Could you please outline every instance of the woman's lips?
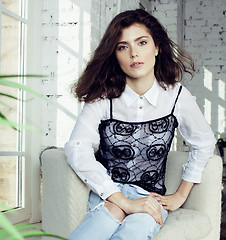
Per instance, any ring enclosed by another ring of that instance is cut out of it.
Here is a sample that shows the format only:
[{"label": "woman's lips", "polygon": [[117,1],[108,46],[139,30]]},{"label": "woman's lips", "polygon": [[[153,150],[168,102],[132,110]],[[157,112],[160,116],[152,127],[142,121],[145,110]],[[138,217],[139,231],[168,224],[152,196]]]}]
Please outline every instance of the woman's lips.
[{"label": "woman's lips", "polygon": [[138,68],[144,64],[143,62],[134,62],[129,66],[133,68]]}]

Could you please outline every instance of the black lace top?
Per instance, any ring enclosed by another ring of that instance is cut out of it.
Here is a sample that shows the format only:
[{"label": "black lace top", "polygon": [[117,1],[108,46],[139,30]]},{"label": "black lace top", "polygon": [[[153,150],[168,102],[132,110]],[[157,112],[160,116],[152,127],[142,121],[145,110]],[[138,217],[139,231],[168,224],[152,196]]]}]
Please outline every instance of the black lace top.
[{"label": "black lace top", "polygon": [[166,189],[164,184],[167,156],[170,149],[175,129],[178,125],[177,119],[173,114],[176,103],[182,88],[182,85],[179,90],[172,110],[170,114],[161,118],[144,122],[126,122],[114,119],[112,115],[112,100],[110,100],[110,119],[101,121],[99,126],[100,142],[99,148],[95,155],[97,160],[104,165],[108,173],[114,182],[134,184],[150,192],[156,192],[164,196]]}]

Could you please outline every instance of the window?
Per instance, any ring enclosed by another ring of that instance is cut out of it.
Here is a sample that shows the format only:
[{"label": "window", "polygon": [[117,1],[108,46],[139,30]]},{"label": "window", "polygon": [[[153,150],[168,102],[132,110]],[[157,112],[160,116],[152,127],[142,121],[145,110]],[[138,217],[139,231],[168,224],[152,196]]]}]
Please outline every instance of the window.
[{"label": "window", "polygon": [[[1,138],[0,145],[0,201],[5,202],[9,207],[21,210],[25,210],[26,201],[25,198],[25,173],[26,175],[25,166],[25,145],[24,130],[15,130],[7,126],[0,125],[0,134]],[[26,60],[25,54],[26,48],[26,30],[27,32],[26,4],[25,0],[0,0],[0,23],[1,27],[0,40],[0,49],[1,53],[0,66],[0,73],[6,75],[21,75],[25,74]],[[0,92],[4,94],[8,94],[13,96],[17,99],[13,99],[2,95],[0,95],[0,111],[11,121],[20,124],[24,124],[25,115],[24,114],[24,105],[25,93],[21,90],[15,88],[0,86]],[[25,82],[24,77],[7,78],[9,80],[24,84]]]}]

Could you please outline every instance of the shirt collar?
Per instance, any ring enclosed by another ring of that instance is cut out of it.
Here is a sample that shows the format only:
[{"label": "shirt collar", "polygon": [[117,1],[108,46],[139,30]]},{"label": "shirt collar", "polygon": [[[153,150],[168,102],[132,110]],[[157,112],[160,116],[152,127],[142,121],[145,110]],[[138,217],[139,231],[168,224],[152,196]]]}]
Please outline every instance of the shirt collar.
[{"label": "shirt collar", "polygon": [[[158,95],[159,95],[160,86],[157,81],[156,79],[155,79],[152,87],[143,95],[142,96],[146,98],[148,102],[154,106],[158,105],[157,104]],[[132,105],[140,96],[136,93],[126,84],[125,91],[124,89],[123,95],[122,95],[128,107]]]},{"label": "shirt collar", "polygon": [[157,102],[159,94],[159,92],[161,87],[156,79],[155,78],[153,85],[144,95],[148,102],[154,106],[157,106]]}]

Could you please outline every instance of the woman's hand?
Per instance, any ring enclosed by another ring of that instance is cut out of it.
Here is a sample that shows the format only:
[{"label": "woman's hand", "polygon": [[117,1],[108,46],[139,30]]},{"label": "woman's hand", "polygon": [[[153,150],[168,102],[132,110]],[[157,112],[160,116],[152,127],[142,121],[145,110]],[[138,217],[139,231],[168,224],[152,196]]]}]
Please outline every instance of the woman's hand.
[{"label": "woman's hand", "polygon": [[155,221],[161,225],[163,225],[163,222],[161,208],[157,201],[151,195],[149,196],[148,196],[132,200],[131,199],[127,199],[129,200],[126,206],[124,211],[128,214],[137,213],[147,213],[152,216],[155,220]]},{"label": "woman's hand", "polygon": [[164,207],[164,209],[171,211],[174,211],[180,207],[181,207],[184,202],[185,202],[186,198],[187,197],[182,196],[181,194],[177,192],[173,194],[169,195],[162,196],[162,195],[152,192],[151,191],[151,195]]},{"label": "woman's hand", "polygon": [[152,196],[162,205],[163,205],[164,209],[171,211],[174,211],[180,207],[186,200],[194,184],[194,183],[182,180],[177,190],[174,194],[162,196],[162,195],[152,192],[151,193]]},{"label": "woman's hand", "polygon": [[115,204],[120,208],[128,215],[128,214],[139,213],[147,213],[152,216],[155,220],[155,221],[161,225],[163,225],[163,222],[161,208],[157,201],[150,195],[151,196],[148,196],[132,200],[125,197],[122,193],[118,192],[113,194],[107,199],[107,200]]}]

